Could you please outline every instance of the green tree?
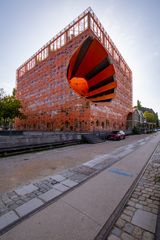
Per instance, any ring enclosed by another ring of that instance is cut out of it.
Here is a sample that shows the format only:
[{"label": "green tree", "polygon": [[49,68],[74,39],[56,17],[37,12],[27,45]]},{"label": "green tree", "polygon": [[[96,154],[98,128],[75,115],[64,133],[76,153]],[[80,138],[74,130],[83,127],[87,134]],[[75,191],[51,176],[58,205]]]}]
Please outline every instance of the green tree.
[{"label": "green tree", "polygon": [[17,89],[13,88],[12,94],[15,98],[16,96],[16,90]]},{"label": "green tree", "polygon": [[159,118],[158,113],[155,114],[156,120],[156,126],[159,127]]},{"label": "green tree", "polygon": [[3,88],[0,88],[0,100],[6,95]]},{"label": "green tree", "polygon": [[21,103],[17,98],[16,100],[15,91],[16,90],[13,90],[13,94],[10,96],[11,95],[6,95],[3,89],[0,89],[0,121],[1,125],[5,128],[7,128],[13,124],[15,118],[24,118],[24,116],[21,111],[22,108]]},{"label": "green tree", "polygon": [[137,109],[140,110],[141,110],[142,106],[140,101],[138,99],[137,102]]},{"label": "green tree", "polygon": [[154,114],[150,112],[145,111],[144,114],[144,116],[147,122],[154,123],[156,123],[156,118],[155,114]]}]

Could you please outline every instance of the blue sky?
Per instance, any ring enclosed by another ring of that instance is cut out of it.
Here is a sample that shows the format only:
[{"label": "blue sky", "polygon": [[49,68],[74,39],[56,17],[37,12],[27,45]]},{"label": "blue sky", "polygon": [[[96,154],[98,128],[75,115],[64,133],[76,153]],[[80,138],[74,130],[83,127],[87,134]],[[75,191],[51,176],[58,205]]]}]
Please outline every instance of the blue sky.
[{"label": "blue sky", "polygon": [[10,94],[16,83],[16,69],[25,61],[30,57],[47,42],[59,32],[75,18],[90,6],[95,13],[117,47],[133,72],[133,104],[134,106],[138,98],[144,106],[153,108],[160,115],[160,29],[159,25],[160,21],[160,0],[136,0],[132,1],[124,0],[61,0],[57,1],[53,0],[0,0],[0,51],[1,55],[0,60],[0,88],[4,88],[5,92]]}]

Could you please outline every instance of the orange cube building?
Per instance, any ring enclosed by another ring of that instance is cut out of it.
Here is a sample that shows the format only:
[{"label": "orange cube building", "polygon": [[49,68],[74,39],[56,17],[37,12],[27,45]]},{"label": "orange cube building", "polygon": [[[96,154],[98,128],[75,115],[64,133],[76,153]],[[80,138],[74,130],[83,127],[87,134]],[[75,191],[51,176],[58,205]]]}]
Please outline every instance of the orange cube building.
[{"label": "orange cube building", "polygon": [[128,114],[132,111],[132,73],[130,69],[92,10],[89,8],[44,46],[35,54],[21,66],[17,70],[17,98],[21,100],[26,119],[16,121],[16,128],[23,130],[68,131],[102,131],[120,129],[126,129],[127,119]]}]

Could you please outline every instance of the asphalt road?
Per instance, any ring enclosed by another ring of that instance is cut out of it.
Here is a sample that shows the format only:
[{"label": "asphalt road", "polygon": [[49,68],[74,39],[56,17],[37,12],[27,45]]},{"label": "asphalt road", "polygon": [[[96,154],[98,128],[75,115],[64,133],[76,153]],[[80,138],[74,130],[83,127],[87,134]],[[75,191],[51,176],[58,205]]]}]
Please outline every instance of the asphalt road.
[{"label": "asphalt road", "polygon": [[[31,182],[38,179],[43,178],[46,176],[55,174],[65,169],[70,168],[88,161],[91,160],[97,156],[102,155],[109,153],[119,147],[133,143],[150,135],[143,134],[145,135],[141,135],[129,136],[124,140],[118,141],[107,141],[103,143],[95,144],[84,144],[56,149],[24,154],[2,158],[0,158],[0,193],[6,192],[13,189],[17,187]],[[157,133],[151,134],[153,135]]]}]

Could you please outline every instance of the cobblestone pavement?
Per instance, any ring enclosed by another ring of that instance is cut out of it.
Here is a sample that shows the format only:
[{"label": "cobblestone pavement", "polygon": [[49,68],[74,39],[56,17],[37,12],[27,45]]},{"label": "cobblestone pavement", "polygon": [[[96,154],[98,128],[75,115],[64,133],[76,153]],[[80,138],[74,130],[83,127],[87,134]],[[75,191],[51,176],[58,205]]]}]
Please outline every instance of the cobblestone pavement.
[{"label": "cobblestone pavement", "polygon": [[[103,170],[107,168],[127,155],[134,151],[142,145],[149,141],[151,137],[147,137],[132,144],[127,145],[116,149],[112,153],[99,156],[90,161],[83,164],[59,173],[58,175],[49,176],[39,181],[35,181],[30,184],[6,193],[0,195],[0,232],[2,233],[4,229],[13,224],[19,220],[23,217],[26,216],[51,201],[54,201],[55,199],[79,184]],[[139,210],[141,215],[143,210],[145,213],[151,210],[153,217],[157,214],[158,208],[158,201],[159,197],[158,193],[159,183],[158,181],[155,185],[148,180],[152,177],[155,184],[155,174],[158,174],[159,164],[158,162],[153,163],[155,164],[150,165],[150,169],[146,171],[145,178],[142,179],[134,193],[134,194],[119,221],[121,223],[121,227],[117,223],[109,239],[114,239],[121,236],[121,239],[126,239],[127,234],[130,234],[131,239],[133,239],[131,233],[136,231],[140,234],[139,227],[133,229],[133,224],[132,219],[136,219],[137,215],[133,218],[134,214]],[[151,194],[152,188],[154,186],[154,195]],[[147,236],[153,235],[150,231]],[[142,231],[142,235],[147,234]]]},{"label": "cobblestone pavement", "polygon": [[150,240],[155,239],[155,234],[157,217],[160,205],[160,142],[151,158],[150,162],[145,171],[129,200],[125,206],[123,211],[121,215],[116,222],[108,238],[106,239],[111,240]]}]

